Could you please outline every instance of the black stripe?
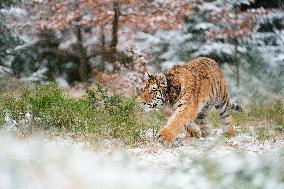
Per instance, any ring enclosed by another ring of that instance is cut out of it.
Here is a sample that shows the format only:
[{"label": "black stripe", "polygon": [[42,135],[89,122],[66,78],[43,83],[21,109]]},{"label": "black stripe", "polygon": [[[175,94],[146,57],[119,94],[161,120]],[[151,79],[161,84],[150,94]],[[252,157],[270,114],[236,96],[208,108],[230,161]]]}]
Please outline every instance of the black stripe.
[{"label": "black stripe", "polygon": [[[214,94],[214,90],[215,86],[212,86],[211,89],[211,94],[215,95]],[[214,85],[214,84],[213,83],[213,85]]]},{"label": "black stripe", "polygon": [[201,114],[202,115],[198,115],[197,118],[197,119],[201,119],[205,118],[205,115]]},{"label": "black stripe", "polygon": [[200,121],[198,118],[197,124],[200,125],[206,124],[205,123],[202,118]]},{"label": "black stripe", "polygon": [[220,82],[221,81],[217,80],[217,84],[216,89],[217,87],[216,93],[218,94],[215,94],[219,97],[221,96],[220,92],[221,94],[220,87]]},{"label": "black stripe", "polygon": [[219,114],[219,115],[221,118],[226,111],[227,113],[227,110],[225,108],[224,111]]},{"label": "black stripe", "polygon": [[225,108],[224,108],[223,112],[219,114],[221,116],[227,111],[228,103],[227,103]]},{"label": "black stripe", "polygon": [[[216,96],[215,92],[217,93],[217,89],[216,84],[215,77],[212,76],[212,74],[209,76],[211,76],[213,81],[212,80],[212,84],[210,81],[211,85],[211,90],[212,94]],[[215,91],[214,91],[214,90],[215,90]]]},{"label": "black stripe", "polygon": [[228,125],[232,123],[230,122],[226,123],[221,123],[224,125]]},{"label": "black stripe", "polygon": [[221,118],[224,119],[228,117],[229,117],[230,114],[226,114],[224,115],[220,115]]},{"label": "black stripe", "polygon": [[155,100],[162,100],[163,103],[164,101],[165,100],[161,97],[156,97]]},{"label": "black stripe", "polygon": [[227,99],[223,99],[222,103],[220,107],[221,109],[227,101],[225,100]]}]

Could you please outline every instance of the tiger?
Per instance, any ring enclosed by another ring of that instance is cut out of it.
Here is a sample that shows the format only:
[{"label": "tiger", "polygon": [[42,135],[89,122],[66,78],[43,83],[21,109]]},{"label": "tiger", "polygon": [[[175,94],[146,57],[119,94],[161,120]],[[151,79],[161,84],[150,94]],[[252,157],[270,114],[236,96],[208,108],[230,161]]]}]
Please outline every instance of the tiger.
[{"label": "tiger", "polygon": [[227,85],[223,73],[216,62],[213,59],[205,57],[199,57],[191,60],[187,63],[180,65],[175,65],[163,73],[155,73],[153,74],[147,73],[147,79],[139,96],[140,102],[146,112],[164,105],[169,105],[173,108],[174,112],[168,120],[165,126],[158,132],[157,137],[159,142],[172,145],[175,141],[180,132],[184,129],[186,130],[186,136],[204,137],[209,136],[212,132],[212,126],[209,121],[208,116],[208,111],[214,107],[219,111],[219,116],[221,120],[222,128],[223,133],[229,137],[233,137],[236,136],[236,131],[232,125],[231,110],[242,111],[241,107],[236,104],[231,104],[227,89]]}]

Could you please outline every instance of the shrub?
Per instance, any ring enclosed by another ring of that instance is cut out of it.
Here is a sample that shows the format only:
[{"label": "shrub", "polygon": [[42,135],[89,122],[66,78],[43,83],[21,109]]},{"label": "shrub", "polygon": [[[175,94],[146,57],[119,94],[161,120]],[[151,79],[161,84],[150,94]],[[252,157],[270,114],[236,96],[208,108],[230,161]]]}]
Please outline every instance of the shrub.
[{"label": "shrub", "polygon": [[[7,113],[11,114],[11,118],[17,122],[16,126],[19,131],[26,133],[34,132],[36,130],[56,130],[61,132],[86,133],[92,133],[97,140],[106,137],[110,137],[119,139],[128,144],[142,141],[148,129],[152,129],[153,133],[157,131],[159,125],[163,123],[163,119],[158,112],[147,114],[140,110],[135,97],[126,97],[116,94],[110,95],[105,88],[99,86],[95,89],[87,89],[87,95],[81,98],[72,98],[67,96],[62,89],[53,84],[46,84],[42,85],[37,85],[33,87],[25,87],[19,88],[12,93],[1,92],[0,108],[1,114],[1,125],[4,124]],[[27,114],[32,116],[27,120]]]}]

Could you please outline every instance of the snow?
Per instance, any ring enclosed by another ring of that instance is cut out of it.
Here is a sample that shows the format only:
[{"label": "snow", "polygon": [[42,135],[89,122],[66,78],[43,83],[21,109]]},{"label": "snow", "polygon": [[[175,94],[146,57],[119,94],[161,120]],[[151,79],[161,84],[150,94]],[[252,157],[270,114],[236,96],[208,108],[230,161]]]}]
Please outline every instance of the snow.
[{"label": "snow", "polygon": [[[31,42],[27,43],[24,43],[26,44],[16,46],[14,49],[16,51],[22,50],[26,48],[27,47],[31,46],[35,44],[35,42]],[[27,40],[26,38],[25,40]],[[23,38],[24,38],[24,37],[23,36]]]},{"label": "snow", "polygon": [[196,23],[195,29],[200,30],[206,30],[210,29],[214,27],[214,24],[206,22],[202,22],[197,24]]},{"label": "snow", "polygon": [[42,80],[46,77],[45,76],[44,74],[49,70],[46,68],[42,68],[40,69],[39,69],[35,72],[34,72],[27,77],[22,77],[21,80],[24,81],[44,81]]},{"label": "snow", "polygon": [[11,73],[12,72],[11,69],[4,66],[1,66],[0,64],[0,77],[3,77]]},{"label": "snow", "polygon": [[234,46],[230,44],[218,42],[211,42],[213,43],[209,43],[202,46],[199,50],[194,53],[193,52],[193,56],[205,55],[209,55],[210,54],[215,53],[219,55],[225,54],[232,55],[234,52]]},{"label": "snow", "polygon": [[168,49],[162,53],[160,57],[163,59],[173,61],[179,61],[177,49],[181,48],[181,44],[186,41],[192,38],[192,34],[190,33],[185,34],[184,31],[186,30],[186,26],[179,31],[169,31],[159,30],[153,35],[145,33],[139,33],[139,37],[138,38],[140,42],[139,42],[137,46],[139,50],[139,51],[144,52],[151,50],[154,52],[159,52],[161,49],[163,45],[167,44]]},{"label": "snow", "polygon": [[13,8],[5,9],[1,9],[0,12],[4,14],[7,14],[12,15],[18,17],[22,17],[27,15],[27,11],[24,9],[16,7],[11,7]]},{"label": "snow", "polygon": [[76,36],[71,36],[70,39],[68,39],[61,43],[60,44],[58,48],[61,49],[66,49],[71,48],[69,47],[77,43],[77,39]]},{"label": "snow", "polygon": [[142,161],[147,163],[161,166],[165,166],[174,165],[179,158],[180,154],[186,154],[190,157],[206,156],[209,154],[213,157],[217,157],[221,155],[231,154],[235,152],[241,152],[245,154],[256,156],[260,154],[264,154],[268,152],[276,151],[282,148],[284,144],[284,141],[281,139],[273,141],[265,140],[267,141],[260,141],[255,138],[257,137],[247,133],[239,133],[238,136],[232,139],[224,139],[221,134],[222,133],[221,129],[215,129],[212,136],[206,138],[196,139],[192,139],[188,142],[185,142],[182,146],[175,148],[165,148],[158,144],[153,144],[146,147],[141,147],[127,150],[132,154]]},{"label": "snow", "polygon": [[4,119],[5,123],[3,126],[3,128],[7,130],[8,131],[16,131],[17,129],[16,125],[17,125],[16,121],[15,120],[14,121],[10,112],[7,111],[3,113],[5,113]]},{"label": "snow", "polygon": [[181,65],[185,63],[185,62],[177,60],[169,60],[171,61],[167,61],[163,62],[162,68],[165,70],[168,69],[174,65]]},{"label": "snow", "polygon": [[253,2],[253,0],[224,0],[226,1],[222,0],[216,0],[214,1],[207,1],[202,4],[201,8],[203,11],[207,11],[208,9],[208,11],[212,10],[216,11],[216,12],[221,10],[221,8],[219,7],[225,6],[229,8],[229,7],[237,5],[246,4],[248,5],[252,3],[250,2]]},{"label": "snow", "polygon": [[66,89],[70,88],[70,86],[66,78],[64,77],[57,77],[55,80],[58,85],[59,86]]},{"label": "snow", "polygon": [[219,8],[220,4],[219,3],[221,2],[214,1],[216,2],[212,1],[214,2],[209,2],[203,3],[202,7],[201,5],[201,10],[205,11],[208,10],[215,10],[216,12],[222,10]]},{"label": "snow", "polygon": [[[228,43],[214,42],[208,42],[200,47],[197,51],[192,54],[194,56],[208,55],[212,54],[216,54],[220,56],[221,58],[224,54],[226,55],[233,56],[235,52],[235,48],[234,45]],[[238,45],[237,50],[239,53],[243,53],[247,52],[247,49],[244,47],[239,46]]]},{"label": "snow", "polygon": [[233,186],[240,189],[246,186],[250,188],[258,188],[279,189],[284,187],[283,181],[280,174],[284,170],[283,163],[283,141],[270,141],[262,142],[256,141],[254,137],[246,134],[241,134],[234,139],[223,139],[219,137],[220,131],[216,130],[213,136],[205,139],[194,139],[180,147],[172,148],[165,148],[156,143],[147,144],[139,147],[127,149],[109,148],[114,142],[103,141],[103,150],[99,151],[86,142],[75,142],[67,136],[50,139],[43,136],[35,136],[25,139],[21,139],[4,132],[0,132],[0,186],[6,189],[15,188],[55,188],[99,188],[104,189],[131,188],[164,189],[171,188],[186,189],[189,185],[191,189],[222,188],[229,188]]}]

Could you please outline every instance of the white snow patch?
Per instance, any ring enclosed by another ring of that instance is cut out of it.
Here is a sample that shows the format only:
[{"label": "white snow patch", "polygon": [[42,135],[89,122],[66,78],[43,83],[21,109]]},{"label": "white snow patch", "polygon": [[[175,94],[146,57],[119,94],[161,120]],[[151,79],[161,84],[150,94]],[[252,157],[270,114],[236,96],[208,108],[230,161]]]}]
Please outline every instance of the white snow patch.
[{"label": "white snow patch", "polygon": [[67,78],[61,77],[57,77],[55,80],[57,84],[61,87],[66,88],[70,88],[70,86],[66,79]]},{"label": "white snow patch", "polygon": [[5,111],[4,122],[5,120],[5,122],[3,126],[5,130],[14,132],[15,131],[17,130],[17,126],[16,128],[17,123],[12,117],[11,113],[7,111]]},{"label": "white snow patch", "polygon": [[38,70],[27,77],[22,77],[21,80],[24,81],[42,81],[45,77],[44,73],[45,74],[48,70],[47,68],[40,68],[42,69],[38,69]]},{"label": "white snow patch", "polygon": [[[255,188],[280,189],[284,187],[284,184],[280,174],[284,169],[283,161],[284,153],[281,149],[284,143],[280,141],[263,143],[264,150],[254,151],[250,149],[250,146],[262,146],[259,142],[255,141],[254,137],[244,134],[240,135],[234,139],[222,140],[219,136],[219,130],[217,130],[213,136],[200,140],[194,139],[184,146],[175,148],[165,148],[157,145],[153,148],[146,145],[138,148],[133,148],[123,152],[115,150],[111,151],[106,147],[106,151],[98,152],[90,148],[87,143],[78,143],[68,139],[59,138],[55,140],[51,140],[44,137],[35,137],[24,139],[19,139],[6,133],[0,133],[0,186],[8,189],[17,188],[28,189],[39,188],[87,188],[114,189],[121,188],[126,189],[130,188],[165,189],[186,189],[189,185],[191,189],[223,188],[229,188],[234,185],[237,188],[243,188],[243,185],[253,189]],[[106,141],[105,146],[111,142]],[[244,150],[238,151],[242,146]]]},{"label": "white snow patch", "polygon": [[214,27],[215,26],[211,23],[204,22],[196,24],[195,29],[200,30],[206,30]]}]

